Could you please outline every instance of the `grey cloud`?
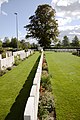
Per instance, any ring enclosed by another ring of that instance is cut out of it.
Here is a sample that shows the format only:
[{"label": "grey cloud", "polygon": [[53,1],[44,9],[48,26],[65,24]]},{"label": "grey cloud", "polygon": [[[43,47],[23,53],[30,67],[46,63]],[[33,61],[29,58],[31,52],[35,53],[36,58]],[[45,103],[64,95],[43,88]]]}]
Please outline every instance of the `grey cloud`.
[{"label": "grey cloud", "polygon": [[80,11],[80,4],[78,0],[77,2],[75,2],[69,5],[65,6],[56,6],[58,5],[55,6],[56,10],[61,11],[72,11],[70,12],[76,11]]}]

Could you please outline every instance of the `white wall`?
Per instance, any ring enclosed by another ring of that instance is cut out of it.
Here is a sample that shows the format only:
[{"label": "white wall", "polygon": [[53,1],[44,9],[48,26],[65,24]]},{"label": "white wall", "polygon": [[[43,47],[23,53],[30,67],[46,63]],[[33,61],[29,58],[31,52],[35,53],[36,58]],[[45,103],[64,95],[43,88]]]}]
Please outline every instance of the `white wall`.
[{"label": "white wall", "polygon": [[24,120],[37,120],[38,107],[39,97],[40,81],[41,79],[42,67],[43,57],[43,53],[42,53],[39,64],[37,70],[36,75],[35,73],[35,77],[33,81],[33,85],[31,89],[30,96],[28,99],[28,101],[27,101],[24,113]]}]

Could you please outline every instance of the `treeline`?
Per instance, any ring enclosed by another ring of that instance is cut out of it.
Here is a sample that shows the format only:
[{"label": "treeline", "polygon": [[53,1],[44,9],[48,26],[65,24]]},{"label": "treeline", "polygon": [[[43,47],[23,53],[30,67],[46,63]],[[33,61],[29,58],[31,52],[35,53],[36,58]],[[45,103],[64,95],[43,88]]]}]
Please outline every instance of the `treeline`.
[{"label": "treeline", "polygon": [[2,42],[0,39],[0,49],[4,48],[15,49],[21,50],[22,49],[27,49],[31,48],[36,49],[37,47],[38,46],[34,43],[30,44],[31,43],[24,41],[26,40],[20,40],[20,41],[15,38],[11,38],[11,40],[7,37],[6,36]]},{"label": "treeline", "polygon": [[61,42],[59,39],[59,42],[54,46],[61,47],[70,47],[75,48],[76,47],[80,47],[80,42],[79,38],[75,35],[73,39],[72,40],[71,42],[67,36],[64,36]]}]

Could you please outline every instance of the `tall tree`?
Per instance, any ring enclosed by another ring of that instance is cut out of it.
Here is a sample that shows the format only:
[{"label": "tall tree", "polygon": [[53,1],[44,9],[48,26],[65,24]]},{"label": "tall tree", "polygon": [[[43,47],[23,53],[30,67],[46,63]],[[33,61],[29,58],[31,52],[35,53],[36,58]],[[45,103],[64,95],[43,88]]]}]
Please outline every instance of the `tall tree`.
[{"label": "tall tree", "polygon": [[70,39],[66,36],[65,35],[62,41],[62,45],[65,46],[69,46],[70,45],[69,40]]},{"label": "tall tree", "polygon": [[61,46],[62,44],[60,40],[59,41],[56,45],[57,46]]},{"label": "tall tree", "polygon": [[16,38],[12,38],[11,41],[11,47],[16,48],[17,48],[17,39]]},{"label": "tall tree", "polygon": [[29,16],[30,24],[26,25],[25,27],[27,31],[27,33],[26,38],[31,37],[35,38],[37,39],[39,44],[44,47],[46,47],[50,46],[52,40],[56,41],[56,36],[57,38],[59,33],[58,28],[58,24],[56,19],[55,18],[55,11],[52,7],[47,4],[43,4],[45,5],[39,5],[36,11],[35,10],[35,15],[34,15],[30,17]]},{"label": "tall tree", "polygon": [[72,46],[79,46],[79,40],[77,36],[75,35],[72,41]]},{"label": "tall tree", "polygon": [[9,47],[10,45],[10,41],[8,37],[5,37],[3,43],[2,47],[3,46],[4,47]]},{"label": "tall tree", "polygon": [[26,40],[21,40],[20,43],[21,43],[21,47],[22,49],[26,49],[30,48],[30,43],[25,41]]}]

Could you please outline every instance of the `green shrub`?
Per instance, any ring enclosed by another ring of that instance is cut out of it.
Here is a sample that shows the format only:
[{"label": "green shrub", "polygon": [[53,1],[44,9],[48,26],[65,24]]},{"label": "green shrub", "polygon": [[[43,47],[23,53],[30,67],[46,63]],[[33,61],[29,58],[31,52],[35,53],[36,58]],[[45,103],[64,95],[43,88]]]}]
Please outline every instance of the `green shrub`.
[{"label": "green shrub", "polygon": [[45,90],[52,91],[51,83],[50,78],[50,76],[47,71],[44,70],[42,73],[41,80],[41,84],[44,89],[45,87]]},{"label": "green shrub", "polygon": [[6,72],[6,70],[0,70],[0,76],[3,76]]},{"label": "green shrub", "polygon": [[15,61],[14,65],[16,66],[20,64],[21,60],[19,55],[17,56],[15,56]]},{"label": "green shrub", "polygon": [[20,64],[20,60],[16,60],[14,64],[16,66]]},{"label": "green shrub", "polygon": [[43,63],[42,66],[42,70],[47,70],[48,72],[48,68],[47,63]]},{"label": "green shrub", "polygon": [[76,55],[77,55],[77,52],[74,52],[71,54]]},{"label": "green shrub", "polygon": [[6,69],[10,71],[10,70],[13,68],[9,67]]},{"label": "green shrub", "polygon": [[49,71],[43,70],[42,73],[43,76],[48,76],[49,75],[48,72]]},{"label": "green shrub", "polygon": [[3,52],[2,54],[2,58],[6,58],[6,52]]},{"label": "green shrub", "polygon": [[4,50],[1,46],[0,48],[0,53],[1,55]]}]

